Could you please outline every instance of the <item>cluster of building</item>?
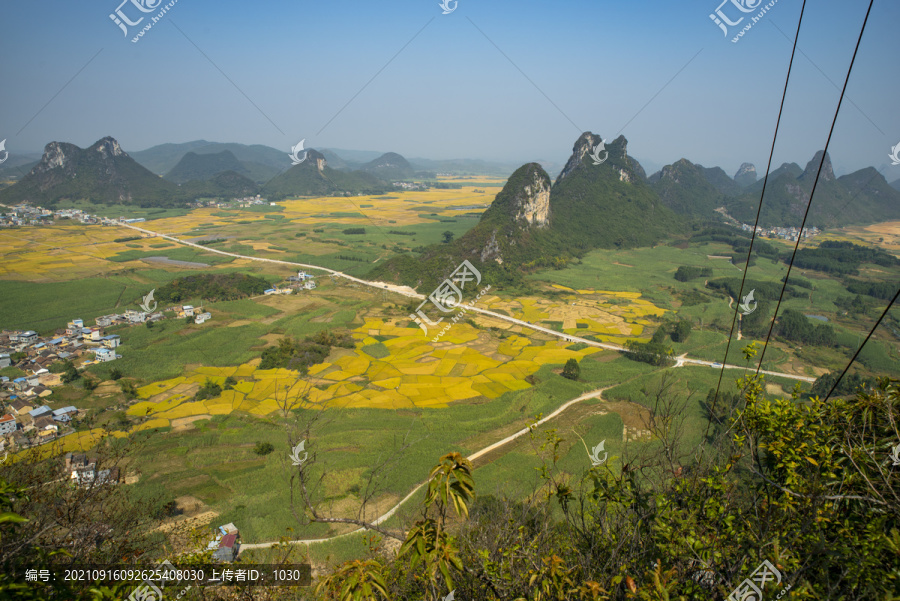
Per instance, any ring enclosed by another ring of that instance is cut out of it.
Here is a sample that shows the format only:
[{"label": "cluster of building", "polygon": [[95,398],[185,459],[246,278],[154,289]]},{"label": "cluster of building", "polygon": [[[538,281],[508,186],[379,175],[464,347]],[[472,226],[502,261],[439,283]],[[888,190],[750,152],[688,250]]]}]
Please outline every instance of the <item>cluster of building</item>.
[{"label": "cluster of building", "polygon": [[[758,236],[788,240],[796,242],[800,238],[807,239],[818,235],[822,233],[817,227],[805,227],[801,232],[799,228],[793,227],[772,227],[768,228],[760,226],[756,226],[756,233]],[[740,229],[746,232],[754,232],[754,226],[742,223],[741,222]]]},{"label": "cluster of building", "polygon": [[277,286],[273,288],[265,290],[265,295],[282,294],[290,294],[300,290],[312,290],[316,288],[315,276],[314,276],[303,271],[299,271],[297,276],[288,276],[287,283],[279,287]]},{"label": "cluster of building", "polygon": [[84,224],[101,224],[105,225],[124,224],[131,224],[144,222],[146,218],[126,218],[122,216],[117,219],[113,219],[90,214],[78,209],[67,209],[51,210],[25,203],[10,208],[8,212],[0,215],[0,227],[46,226],[51,224],[58,219],[69,219]]},{"label": "cluster of building", "polygon": [[424,183],[406,182],[402,182],[398,181],[396,182],[392,182],[392,185],[396,188],[400,188],[404,190],[415,191],[427,191],[429,188],[428,184]]},{"label": "cluster of building", "polygon": [[0,417],[0,452],[9,449],[22,449],[50,442],[60,436],[74,431],[69,425],[70,420],[78,415],[78,410],[74,405],[53,410],[47,405],[36,406],[34,401],[27,398],[15,398],[5,403],[7,412]]},{"label": "cluster of building", "polygon": [[235,198],[230,201],[206,200],[199,200],[189,205],[195,208],[209,207],[216,208],[234,208],[239,207],[244,208],[252,206],[264,205],[268,204],[276,207],[276,203],[270,203],[259,195],[240,198]]}]

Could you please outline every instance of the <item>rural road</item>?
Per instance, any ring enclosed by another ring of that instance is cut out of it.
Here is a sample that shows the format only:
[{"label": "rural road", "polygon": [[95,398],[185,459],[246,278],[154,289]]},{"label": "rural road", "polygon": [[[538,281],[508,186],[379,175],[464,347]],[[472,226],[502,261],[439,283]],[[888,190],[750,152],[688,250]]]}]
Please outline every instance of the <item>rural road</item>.
[{"label": "rural road", "polygon": [[[406,286],[399,286],[382,282],[376,282],[360,279],[335,270],[314,265],[237,254],[219,250],[128,224],[117,224],[117,225],[205,251],[236,258],[322,271],[334,276],[343,278],[370,287],[397,293],[407,297],[422,300],[427,297]],[[622,352],[627,350],[622,346],[594,341],[560,332],[508,316],[472,306],[466,306],[465,310],[470,311],[535,330],[566,341],[586,344],[593,347]],[[683,355],[676,363],[675,368],[687,365],[699,365],[720,368],[722,363],[697,359],[690,359]],[[766,370],[761,370],[759,373],[812,383],[817,378]],[[751,371],[755,368],[726,364],[724,368]]]},{"label": "rural road", "polygon": [[[427,298],[410,287],[365,280],[348,275],[338,271],[314,265],[230,253],[128,224],[117,224],[124,227],[205,251],[241,259],[257,261],[321,271],[367,286],[400,294],[407,297],[421,300]],[[466,310],[532,329],[569,342],[582,343],[591,346],[624,353],[625,348],[617,345],[599,342],[563,333],[508,316],[472,306],[467,306]],[[563,404],[552,413],[538,421],[534,426],[539,426],[556,417],[571,406],[588,399],[598,397],[606,388],[602,388],[582,395]],[[530,432],[530,428],[525,428],[470,455],[468,459],[472,461]],[[373,521],[373,525],[380,525],[395,515],[399,508],[417,493],[427,483],[423,481],[391,509]],[[681,367],[685,365],[697,365],[713,367],[722,367],[722,363],[687,358],[687,353],[677,357],[674,367]],[[326,542],[365,531],[363,527],[350,532],[332,537],[317,539],[293,540],[289,544],[314,544]],[[808,382],[814,382],[816,378],[763,370],[760,373]],[[248,543],[240,545],[240,550],[269,548],[282,543],[276,541],[257,543]],[[754,371],[750,368],[725,364],[724,368]]]},{"label": "rural road", "polygon": [[[607,387],[588,392],[565,403],[550,414],[535,423],[533,427],[539,426],[555,418],[571,406],[586,400],[599,397],[601,393],[611,387]],[[514,440],[531,432],[532,428],[528,427],[523,429],[468,456],[469,461],[473,461],[494,450]],[[373,525],[380,525],[394,515],[404,503],[405,503],[427,484],[427,481],[419,484],[405,497],[387,512],[373,521]],[[359,528],[355,530],[329,538],[300,540],[289,541],[290,544],[313,544],[325,542],[363,532],[365,528]],[[243,544],[239,548],[239,553],[246,549],[259,549],[268,548],[282,543],[278,541]]]}]

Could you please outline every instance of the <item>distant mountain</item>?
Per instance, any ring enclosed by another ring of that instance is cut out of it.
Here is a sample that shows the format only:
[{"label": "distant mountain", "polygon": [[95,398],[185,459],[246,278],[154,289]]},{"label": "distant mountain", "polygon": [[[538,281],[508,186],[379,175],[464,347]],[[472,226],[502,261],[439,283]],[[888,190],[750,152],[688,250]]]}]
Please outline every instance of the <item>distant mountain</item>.
[{"label": "distant mountain", "polygon": [[164,177],[169,181],[180,184],[195,180],[207,180],[220,173],[230,171],[246,176],[248,172],[231,151],[225,150],[219,153],[205,154],[198,154],[192,151],[185,154],[179,162]]},{"label": "distant mountain", "polygon": [[706,168],[698,165],[703,171],[706,180],[720,192],[727,197],[737,196],[742,192],[741,187],[733,178],[729,177],[725,171],[719,167]]},{"label": "distant mountain", "polygon": [[757,180],[757,174],[755,166],[751,163],[744,162],[740,167],[733,179],[736,184],[741,187],[746,187],[754,184]]},{"label": "distant mountain", "polygon": [[724,205],[727,196],[735,196],[741,191],[738,186],[720,167],[708,168],[692,163],[686,159],[682,159],[673,164],[666,166],[660,171],[649,178],[650,185],[659,196],[661,201],[676,213],[682,215],[703,218],[715,218],[715,210]]},{"label": "distant mountain", "polygon": [[33,153],[10,153],[7,158],[0,166],[0,182],[7,180],[17,180],[23,177],[39,163],[42,155]]},{"label": "distant mountain", "polygon": [[[825,153],[822,171],[807,222],[807,226],[833,227],[845,224],[870,223],[900,218],[900,193],[888,185],[884,177],[873,168],[867,168],[836,179],[829,156]],[[764,226],[799,226],[810,199],[810,194],[823,153],[819,150],[803,171],[796,163],[784,164],[768,176],[768,183],[760,216],[760,224]],[[726,204],[729,214],[745,223],[752,223],[755,219],[763,184],[761,180],[748,188],[746,193]]]},{"label": "distant mountain", "polygon": [[899,191],[900,191],[900,179],[898,179],[889,184],[891,187]]},{"label": "distant mountain", "polygon": [[369,173],[358,171],[345,172],[330,168],[323,154],[315,150],[308,150],[306,160],[272,179],[263,186],[261,193],[269,199],[279,199],[302,196],[324,196],[358,194],[380,194],[390,189],[390,185]]},{"label": "distant mountain", "polygon": [[200,155],[217,154],[227,150],[232,153],[235,158],[242,163],[243,169],[252,180],[261,183],[269,180],[291,164],[288,154],[289,149],[279,150],[263,145],[246,145],[234,143],[221,143],[200,140],[179,144],[163,144],[145,150],[132,153],[133,158],[151,171],[160,175],[169,173],[189,151]]},{"label": "distant mountain", "polygon": [[248,197],[256,195],[260,189],[256,183],[245,176],[234,171],[223,171],[206,180],[194,180],[180,185],[181,194],[191,199],[208,198],[223,198],[227,199]]},{"label": "distant mountain", "polygon": [[328,165],[329,166],[334,169],[341,170],[357,170],[361,165],[361,163],[351,163],[345,160],[334,152],[328,149],[319,149],[319,150],[326,160]]},{"label": "distant mountain", "polygon": [[428,287],[444,278],[463,259],[467,259],[498,283],[518,281],[522,273],[538,267],[560,265],[595,248],[622,248],[651,245],[684,227],[683,221],[664,205],[647,182],[643,169],[637,161],[627,155],[627,141],[622,136],[606,146],[607,160],[596,166],[589,155],[602,139],[588,132],[582,135],[575,144],[572,155],[554,183],[538,163],[529,163],[515,171],[475,227],[453,243],[432,245],[419,257],[402,255],[387,262],[373,272],[374,277],[398,280],[408,285]]},{"label": "distant mountain", "polygon": [[382,180],[388,182],[397,180],[412,179],[415,174],[415,170],[409,162],[402,156],[396,153],[388,152],[373,160],[361,166],[359,170],[369,173]]},{"label": "distant mountain", "polygon": [[517,169],[517,165],[476,159],[460,159],[436,160],[421,158],[412,158],[408,160],[417,171],[428,171],[436,173],[444,173],[456,175],[481,175],[501,177],[507,177]]},{"label": "distant mountain", "polygon": [[52,142],[47,145],[40,161],[28,174],[15,184],[0,191],[0,202],[7,204],[28,201],[43,206],[52,206],[61,199],[86,200],[97,203],[112,204],[133,204],[143,206],[171,206],[181,204],[185,199],[174,184],[158,177],[139,164],[123,151],[115,139],[106,136],[87,149],[82,149],[72,144],[60,142]]}]

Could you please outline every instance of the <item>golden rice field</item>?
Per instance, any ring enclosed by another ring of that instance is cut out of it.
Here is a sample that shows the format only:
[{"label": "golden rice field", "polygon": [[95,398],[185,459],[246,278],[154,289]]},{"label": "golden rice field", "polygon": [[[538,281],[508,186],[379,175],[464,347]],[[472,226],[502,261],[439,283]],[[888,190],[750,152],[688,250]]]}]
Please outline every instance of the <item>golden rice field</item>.
[{"label": "golden rice field", "polygon": [[602,341],[623,344],[626,340],[644,337],[645,328],[655,324],[649,318],[661,316],[667,311],[642,298],[642,293],[599,290],[577,290],[560,285],[552,285],[554,289],[569,293],[562,302],[535,297],[504,299],[494,296],[484,297],[479,305],[491,310],[500,310],[513,317],[534,323],[547,322],[562,322],[562,332],[577,336],[594,335]]},{"label": "golden rice field", "polygon": [[[466,186],[460,189],[392,192],[386,195],[345,197],[318,197],[280,201],[276,204],[284,209],[280,212],[287,222],[310,226],[325,222],[332,223],[363,226],[375,224],[381,226],[401,226],[432,222],[419,216],[420,212],[436,213],[440,216],[450,217],[460,213],[452,207],[481,206],[481,210],[486,209],[500,188],[481,188],[484,192],[475,192],[476,186]],[[153,220],[151,229],[174,235],[189,233],[199,224],[222,226],[234,224],[235,220],[270,223],[261,212],[240,211],[240,217],[223,215],[226,209],[208,207],[192,210],[189,215]],[[336,216],[331,213],[360,213],[365,216]],[[261,245],[259,250],[265,249],[265,243],[254,242]],[[421,211],[410,210],[415,207],[422,207]],[[478,181],[489,181],[486,177]],[[498,179],[498,184],[506,180]],[[243,224],[250,228],[252,224]]]},{"label": "golden rice field", "polygon": [[[138,389],[139,402],[128,409],[129,416],[149,418],[137,430],[169,425],[171,420],[205,414],[226,414],[238,410],[262,416],[277,412],[285,400],[306,407],[359,407],[393,409],[410,408],[443,408],[454,402],[470,401],[480,398],[494,399],[507,392],[530,387],[524,379],[546,364],[562,364],[570,358],[580,359],[599,350],[594,348],[575,351],[565,349],[565,343],[557,341],[541,342],[514,335],[498,343],[484,332],[464,323],[457,323],[437,344],[425,337],[418,327],[407,327],[376,318],[370,318],[353,332],[358,348],[336,352],[332,360],[309,369],[311,389],[298,379],[297,372],[285,369],[260,370],[258,359],[237,367],[198,367],[184,376],[150,384]],[[191,400],[195,391],[208,379],[221,385],[229,375],[238,380],[238,384],[217,398],[200,401]],[[381,344],[390,354],[379,358],[369,355],[362,349]]]},{"label": "golden rice field", "polygon": [[[54,282],[74,280],[129,268],[155,266],[159,265],[140,261],[114,262],[107,259],[120,253],[133,250],[139,252],[166,251],[158,246],[166,241],[156,237],[146,237],[126,242],[114,242],[115,239],[136,236],[140,233],[123,227],[93,226],[73,224],[3,230],[0,234],[0,256],[4,257],[0,278],[12,280],[38,282]],[[253,261],[240,259],[227,264],[229,268],[253,266]],[[168,248],[184,248],[171,242]]]}]

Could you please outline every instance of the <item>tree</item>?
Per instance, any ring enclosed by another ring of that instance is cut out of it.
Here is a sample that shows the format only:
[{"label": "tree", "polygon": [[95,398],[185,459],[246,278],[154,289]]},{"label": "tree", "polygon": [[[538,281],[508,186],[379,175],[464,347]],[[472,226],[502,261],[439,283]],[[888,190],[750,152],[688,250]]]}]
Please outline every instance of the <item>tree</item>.
[{"label": "tree", "polygon": [[76,367],[70,360],[65,363],[65,370],[60,378],[63,383],[69,383],[73,382],[78,379],[80,375]]},{"label": "tree", "polygon": [[580,366],[578,361],[574,358],[567,359],[567,361],[562,371],[562,376],[568,379],[573,380],[578,380],[580,376]]},{"label": "tree", "polygon": [[681,320],[676,323],[671,332],[671,338],[673,342],[685,342],[690,334],[691,332],[691,323],[685,320]]},{"label": "tree", "polygon": [[120,390],[125,394],[128,399],[137,397],[137,390],[135,385],[133,381],[121,379],[119,383]]},{"label": "tree", "polygon": [[110,379],[115,381],[120,379],[124,376],[118,367],[113,367],[110,372]]},{"label": "tree", "polygon": [[254,448],[254,453],[258,455],[263,456],[267,455],[273,452],[276,448],[269,442],[257,442]]},{"label": "tree", "polygon": [[444,244],[448,244],[451,242],[455,235],[453,232],[448,230],[442,233],[443,238],[443,242]]}]

